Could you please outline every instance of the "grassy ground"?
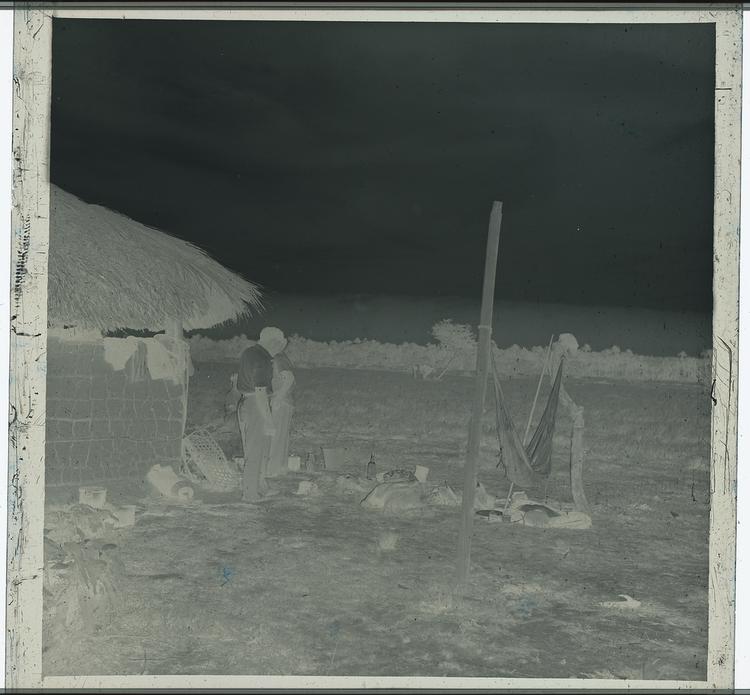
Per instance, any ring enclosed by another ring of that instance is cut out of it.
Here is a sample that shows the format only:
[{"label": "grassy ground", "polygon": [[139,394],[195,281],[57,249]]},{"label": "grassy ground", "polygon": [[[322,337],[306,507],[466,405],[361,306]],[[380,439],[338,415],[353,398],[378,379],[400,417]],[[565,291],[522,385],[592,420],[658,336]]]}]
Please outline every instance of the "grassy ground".
[{"label": "grassy ground", "polygon": [[[334,494],[334,473],[315,475],[324,495],[314,498],[294,496],[299,481],[313,474],[293,474],[274,482],[278,494],[256,507],[227,498],[173,508],[145,501],[137,525],[115,538],[127,573],[120,583],[124,608],[103,630],[52,647],[45,653],[44,674],[268,674],[632,678],[703,679],[706,672],[707,618],[709,395],[695,386],[568,381],[569,394],[586,409],[586,491],[593,508],[594,527],[587,531],[536,529],[476,521],[470,587],[461,600],[450,594],[457,539],[458,511],[444,508],[402,517],[360,509],[357,498]],[[447,378],[440,382],[417,382],[402,374],[333,370],[300,370],[292,449],[302,455],[321,446],[344,446],[354,452],[347,472],[360,473],[373,449],[380,469],[427,465],[432,479],[460,487],[462,457],[472,390],[470,379]],[[231,365],[199,364],[191,386],[190,427],[219,417]],[[508,485],[493,464],[492,417],[487,417],[481,480],[492,493],[504,496]],[[562,416],[555,447],[556,472],[549,493],[566,502],[565,471],[568,421]],[[512,411],[524,424],[536,384],[518,379],[505,386]],[[642,602],[638,610],[601,608],[600,603],[613,600],[625,593]],[[381,550],[378,539],[389,531],[398,535],[395,550]],[[221,439],[229,456],[239,452],[237,436],[230,432]]]}]

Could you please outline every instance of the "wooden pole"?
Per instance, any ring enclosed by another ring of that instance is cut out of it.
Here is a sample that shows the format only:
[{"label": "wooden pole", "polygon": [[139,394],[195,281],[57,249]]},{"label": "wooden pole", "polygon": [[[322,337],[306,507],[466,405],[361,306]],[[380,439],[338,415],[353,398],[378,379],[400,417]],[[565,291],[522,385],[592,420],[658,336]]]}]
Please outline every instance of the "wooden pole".
[{"label": "wooden pole", "polygon": [[472,415],[470,421],[467,452],[464,470],[461,522],[458,547],[457,580],[459,589],[465,587],[469,572],[474,509],[474,504],[482,420],[485,402],[491,343],[493,308],[500,233],[502,217],[502,203],[495,201],[492,207],[489,225],[484,274],[484,279],[478,339],[476,381]]},{"label": "wooden pole", "polygon": [[583,474],[584,452],[583,444],[584,424],[584,419],[583,408],[579,407],[577,411],[574,415],[574,422],[572,427],[571,444],[570,469],[570,477],[571,487],[575,510],[591,514],[590,506],[585,495],[583,485]]},{"label": "wooden pole", "polygon": [[[184,440],[186,434],[186,430],[188,403],[189,379],[190,375],[189,360],[189,351],[186,352],[187,357],[181,377],[183,388],[181,400],[182,410],[182,427],[181,436]],[[170,319],[166,321],[165,330],[165,334],[170,337],[178,341],[184,341],[184,327],[182,321],[178,319]]]},{"label": "wooden pole", "polygon": [[165,332],[166,335],[173,338],[183,339],[184,335],[183,325],[181,321],[177,319],[170,319],[166,321]]},{"label": "wooden pole", "polygon": [[[494,352],[496,346],[493,341],[491,344],[490,353],[491,358],[490,360],[493,379],[493,390],[495,403],[496,419],[496,427],[498,439],[498,445],[502,450],[501,428],[503,427],[500,415],[500,407],[501,409],[500,397],[499,380],[497,367]],[[498,462],[496,468],[500,466],[502,460]]]}]

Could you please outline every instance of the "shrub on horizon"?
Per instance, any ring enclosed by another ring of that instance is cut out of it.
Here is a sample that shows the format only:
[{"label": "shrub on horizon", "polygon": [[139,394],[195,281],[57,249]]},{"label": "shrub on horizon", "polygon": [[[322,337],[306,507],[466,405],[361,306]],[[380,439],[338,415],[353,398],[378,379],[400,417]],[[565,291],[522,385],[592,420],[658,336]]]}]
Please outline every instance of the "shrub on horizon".
[{"label": "shrub on horizon", "polygon": [[453,352],[457,352],[462,350],[475,348],[476,342],[471,326],[464,324],[454,324],[451,319],[444,319],[432,326],[432,335],[439,345]]}]

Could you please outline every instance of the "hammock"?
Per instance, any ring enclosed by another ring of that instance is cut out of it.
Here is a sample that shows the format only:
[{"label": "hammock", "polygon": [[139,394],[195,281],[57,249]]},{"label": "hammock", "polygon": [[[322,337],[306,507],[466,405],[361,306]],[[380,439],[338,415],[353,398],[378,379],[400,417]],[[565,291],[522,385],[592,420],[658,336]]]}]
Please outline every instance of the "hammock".
[{"label": "hammock", "polygon": [[541,419],[530,442],[524,447],[505,401],[498,377],[494,374],[495,395],[497,407],[497,427],[501,453],[501,459],[507,478],[516,485],[523,487],[532,487],[548,477],[551,471],[551,454],[562,375],[563,362],[561,361]]}]

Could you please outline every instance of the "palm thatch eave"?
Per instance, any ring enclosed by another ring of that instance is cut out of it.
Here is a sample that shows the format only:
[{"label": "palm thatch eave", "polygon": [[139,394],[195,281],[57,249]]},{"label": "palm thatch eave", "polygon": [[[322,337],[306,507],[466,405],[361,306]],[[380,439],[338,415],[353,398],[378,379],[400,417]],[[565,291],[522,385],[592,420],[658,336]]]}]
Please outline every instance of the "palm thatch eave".
[{"label": "palm thatch eave", "polygon": [[203,329],[234,321],[262,309],[261,288],[224,267],[195,245],[139,223],[104,207],[87,203],[55,186],[51,186],[49,263],[48,268],[48,319],[51,326],[71,326],[105,333],[124,329],[162,331],[173,321],[181,322],[185,330]]}]

